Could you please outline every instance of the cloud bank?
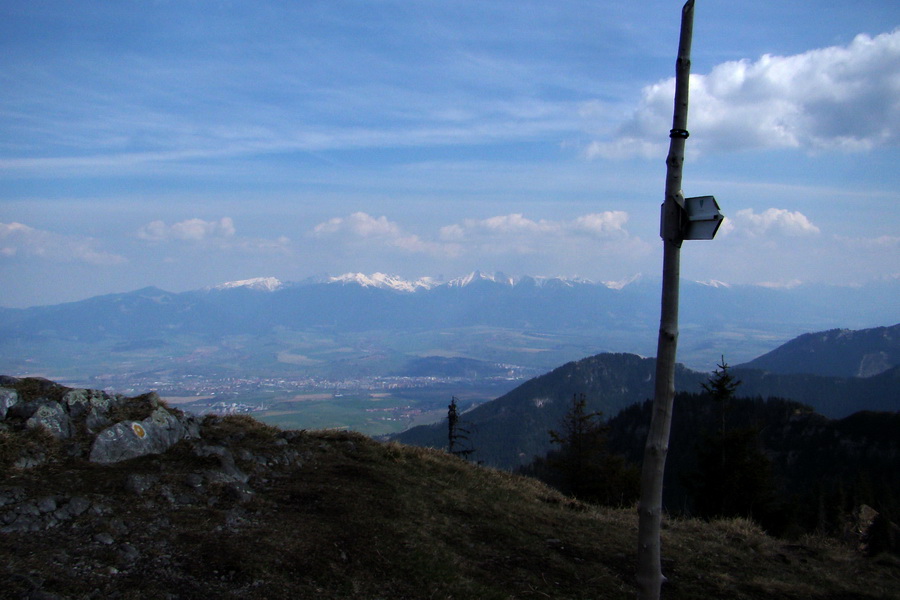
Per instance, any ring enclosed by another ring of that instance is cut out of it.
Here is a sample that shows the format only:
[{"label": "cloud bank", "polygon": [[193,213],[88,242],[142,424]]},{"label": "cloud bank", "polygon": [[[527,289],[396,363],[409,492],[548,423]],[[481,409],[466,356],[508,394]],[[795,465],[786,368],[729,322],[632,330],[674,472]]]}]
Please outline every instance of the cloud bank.
[{"label": "cloud bank", "polygon": [[443,240],[457,242],[471,242],[476,240],[523,237],[537,245],[540,240],[533,236],[542,236],[546,238],[562,238],[575,235],[593,237],[599,239],[626,238],[628,234],[624,227],[629,215],[623,211],[607,211],[602,213],[597,213],[581,216],[569,221],[556,221],[543,219],[536,221],[529,219],[518,213],[497,216],[482,220],[467,219],[460,224],[454,224],[441,228],[440,236]]},{"label": "cloud bank", "polygon": [[155,220],[139,228],[136,234],[137,238],[158,245],[176,243],[201,250],[210,248],[220,251],[235,251],[247,254],[289,254],[291,250],[291,240],[284,236],[273,239],[238,236],[236,227],[232,218],[223,217],[217,220],[208,221],[198,218],[187,219],[170,225],[161,220]]},{"label": "cloud bank", "polygon": [[345,217],[336,217],[315,226],[312,232],[313,236],[320,238],[344,239],[348,243],[355,244],[365,242],[373,246],[384,246],[412,253],[438,253],[448,250],[438,244],[424,241],[417,235],[406,232],[395,222],[388,220],[386,216],[375,217],[363,212],[357,212]]},{"label": "cloud bank", "polygon": [[190,219],[169,225],[160,220],[155,220],[140,228],[137,233],[138,238],[148,241],[161,242],[175,240],[199,242],[208,239],[233,237],[236,232],[232,218],[224,217],[217,221],[207,221],[197,218]]},{"label": "cloud bank", "polygon": [[758,214],[752,209],[744,209],[737,211],[734,217],[727,219],[723,228],[723,233],[729,234],[733,232],[750,237],[759,237],[776,235],[793,237],[818,234],[821,230],[800,212],[777,208],[769,208]]},{"label": "cloud bank", "polygon": [[[833,46],[790,56],[765,55],[754,62],[747,60],[727,62],[714,67],[710,73],[691,75],[689,128],[694,135],[690,148],[695,151],[728,151],[754,149],[796,148],[811,152],[827,150],[862,151],[884,146],[897,146],[900,138],[900,35],[899,30],[875,36],[860,34],[847,46]],[[588,157],[620,158],[630,156],[657,156],[667,148],[660,134],[671,128],[674,77],[644,88],[638,109],[611,140],[593,142],[585,149]]]},{"label": "cloud bank", "polygon": [[316,255],[329,257],[334,269],[359,270],[360,265],[371,264],[373,269],[386,263],[403,264],[413,277],[426,273],[460,273],[473,268],[531,274],[580,275],[600,269],[609,270],[613,277],[627,276],[640,269],[637,264],[655,247],[630,233],[625,229],[629,216],[624,210],[581,215],[570,219],[531,219],[520,213],[503,214],[481,219],[466,219],[413,234],[385,216],[376,217],[360,211],[345,217],[336,217],[320,223],[311,230],[309,239],[316,240]]},{"label": "cloud bank", "polygon": [[126,257],[99,249],[99,242],[93,238],[64,235],[48,231],[36,229],[20,223],[0,223],[0,258],[31,257],[54,262],[80,262],[98,266],[118,265],[128,262]]}]

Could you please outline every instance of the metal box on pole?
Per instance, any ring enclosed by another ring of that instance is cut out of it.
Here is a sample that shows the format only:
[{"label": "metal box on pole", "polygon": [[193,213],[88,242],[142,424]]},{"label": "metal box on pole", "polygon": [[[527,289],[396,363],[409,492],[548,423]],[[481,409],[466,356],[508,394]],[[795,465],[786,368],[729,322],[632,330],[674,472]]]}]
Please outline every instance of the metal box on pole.
[{"label": "metal box on pole", "polygon": [[686,215],[686,219],[683,223],[683,240],[709,240],[713,239],[724,218],[714,197],[710,196],[686,198],[684,208]]}]

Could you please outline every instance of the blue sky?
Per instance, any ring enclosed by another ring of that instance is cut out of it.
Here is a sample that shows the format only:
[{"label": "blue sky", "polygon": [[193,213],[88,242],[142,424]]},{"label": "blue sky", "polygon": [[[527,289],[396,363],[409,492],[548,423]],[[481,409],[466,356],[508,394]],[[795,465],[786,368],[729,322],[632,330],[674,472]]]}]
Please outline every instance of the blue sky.
[{"label": "blue sky", "polygon": [[[579,276],[602,282],[658,275],[661,261],[658,221],[664,178],[681,1],[303,1],[0,1],[0,306],[47,304],[154,285],[174,292],[266,275],[293,282],[314,275],[381,271],[405,277],[462,275],[476,269],[514,274]],[[684,244],[682,274],[690,279],[783,286],[812,282],[851,285],[900,277],[900,3],[893,0],[823,1],[697,0],[685,195],[715,195],[728,219],[716,240]]]}]

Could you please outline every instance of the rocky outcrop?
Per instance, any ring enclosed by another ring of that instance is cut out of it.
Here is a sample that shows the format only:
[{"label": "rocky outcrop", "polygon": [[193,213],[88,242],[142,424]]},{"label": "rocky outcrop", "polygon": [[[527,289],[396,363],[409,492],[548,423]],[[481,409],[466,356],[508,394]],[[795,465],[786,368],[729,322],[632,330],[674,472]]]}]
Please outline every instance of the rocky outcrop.
[{"label": "rocky outcrop", "polygon": [[150,416],[140,421],[122,421],[101,431],[94,440],[89,457],[92,462],[103,463],[117,462],[149,454],[162,453],[182,439],[199,437],[199,429],[196,421],[180,418],[159,405]]},{"label": "rocky outcrop", "polygon": [[[153,392],[132,398],[109,394],[100,390],[72,389],[41,379],[3,377],[0,384],[0,431],[30,431],[51,436],[68,456],[85,458],[96,463],[113,463],[150,454],[162,453],[180,441],[199,437],[199,423],[195,418],[169,407]],[[49,457],[48,448],[38,448],[24,444],[19,449],[20,455],[6,458],[17,468],[28,468],[44,463]]]},{"label": "rocky outcrop", "polygon": [[0,388],[0,420],[5,419],[8,409],[12,406],[18,403],[18,395],[15,390],[6,388]]}]

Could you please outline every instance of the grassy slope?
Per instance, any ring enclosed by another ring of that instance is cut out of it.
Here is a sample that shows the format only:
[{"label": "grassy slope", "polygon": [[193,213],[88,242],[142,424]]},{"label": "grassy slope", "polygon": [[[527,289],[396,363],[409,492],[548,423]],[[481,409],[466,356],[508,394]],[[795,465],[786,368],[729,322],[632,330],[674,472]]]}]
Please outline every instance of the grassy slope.
[{"label": "grassy slope", "polygon": [[[357,434],[328,432],[286,434],[244,418],[228,418],[204,424],[203,441],[231,448],[239,468],[251,475],[252,499],[242,499],[207,475],[201,488],[185,486],[187,475],[215,471],[216,460],[197,457],[184,441],[161,457],[146,457],[107,467],[72,461],[27,470],[0,472],[0,491],[19,487],[31,498],[84,496],[93,508],[77,518],[40,532],[0,534],[0,580],[7,580],[0,597],[25,597],[36,589],[62,597],[181,598],[594,598],[634,598],[633,573],[637,521],[633,510],[596,509],[565,498],[536,481],[473,465],[435,450],[379,443]],[[771,539],[743,520],[708,523],[670,520],[664,532],[664,568],[669,578],[663,597],[670,599],[883,599],[900,597],[900,564],[891,558],[866,559],[827,540],[810,539],[798,544]],[[123,482],[133,475],[147,475],[157,482],[141,494],[126,491]],[[122,558],[127,544],[139,554],[139,560]],[[109,533],[113,543],[98,541],[98,533]]]}]

